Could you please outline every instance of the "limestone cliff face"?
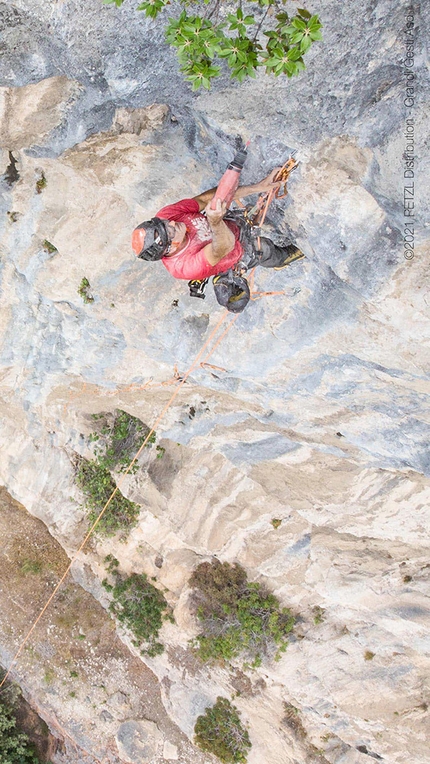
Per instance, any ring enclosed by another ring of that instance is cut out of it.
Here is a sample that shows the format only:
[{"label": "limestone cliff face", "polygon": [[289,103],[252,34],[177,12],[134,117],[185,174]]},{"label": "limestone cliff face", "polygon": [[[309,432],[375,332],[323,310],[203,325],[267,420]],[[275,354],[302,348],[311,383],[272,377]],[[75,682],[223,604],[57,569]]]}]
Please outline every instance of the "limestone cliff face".
[{"label": "limestone cliff face", "polygon": [[[219,694],[236,697],[253,743],[249,764],[328,761],[332,764],[365,764],[371,757],[395,764],[423,764],[428,753],[425,738],[428,697],[428,474],[428,293],[426,286],[428,235],[422,223],[428,203],[423,183],[428,162],[423,143],[424,97],[414,107],[419,168],[414,260],[404,260],[402,247],[404,119],[402,70],[404,11],[396,4],[320,3],[326,43],[313,53],[306,74],[289,83],[262,77],[240,87],[224,80],[209,94],[192,96],[179,76],[173,56],[160,42],[163,35],[126,4],[120,11],[87,1],[0,4],[7,48],[1,64],[1,314],[0,482],[34,517],[39,519],[69,555],[78,547],[87,527],[80,493],[74,483],[73,454],[89,455],[90,414],[121,407],[151,426],[219,320],[221,313],[210,289],[205,302],[189,299],[186,284],[171,279],[162,265],[135,261],[129,242],[132,228],[167,203],[211,187],[231,157],[237,133],[252,140],[244,181],[255,181],[295,147],[302,164],[290,181],[289,197],[271,211],[280,235],[294,238],[307,258],[281,272],[256,271],[255,287],[257,297],[230,328],[205,365],[197,365],[156,431],[165,456],[147,451],[136,474],[126,479],[124,492],[142,507],[139,524],[124,544],[113,540],[90,546],[74,567],[75,585],[85,588],[85,610],[101,621],[103,556],[112,551],[126,570],[156,575],[175,610],[176,625],[165,626],[166,654],[140,665],[127,641],[112,658],[116,666],[136,661],[135,674],[117,673],[118,693],[99,717],[103,656],[94,658],[101,674],[87,674],[73,703],[61,682],[61,653],[48,637],[57,622],[49,614],[36,650],[15,673],[54,729],[56,722],[97,760],[205,762],[208,758],[189,745],[196,717]],[[252,579],[264,582],[303,619],[282,661],[247,673],[199,667],[186,648],[197,627],[189,615],[187,582],[194,565],[212,557],[243,564]],[[2,661],[8,663],[27,625],[23,618],[13,626],[3,623],[0,641]],[[298,735],[285,719],[284,702],[298,707],[307,737]],[[420,10],[417,6],[417,76],[425,93]],[[58,666],[58,682],[43,683],[38,655]],[[85,276],[95,301],[85,305],[77,290]],[[135,689],[152,694],[157,708],[140,704]],[[137,733],[149,743],[146,755],[134,747]],[[66,761],[82,761],[70,746]],[[3,527],[5,536],[16,523],[12,516]],[[314,623],[316,608],[323,608],[322,623]]]}]

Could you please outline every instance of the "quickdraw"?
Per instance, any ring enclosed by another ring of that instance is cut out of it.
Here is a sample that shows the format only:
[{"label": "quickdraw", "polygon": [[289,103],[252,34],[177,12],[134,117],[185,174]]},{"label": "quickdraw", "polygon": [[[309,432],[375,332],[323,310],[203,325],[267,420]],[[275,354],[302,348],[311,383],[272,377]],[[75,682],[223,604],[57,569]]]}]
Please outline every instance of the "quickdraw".
[{"label": "quickdraw", "polygon": [[204,279],[194,279],[189,281],[188,285],[190,292],[190,296],[199,298],[204,300],[205,298],[204,290],[209,280],[208,278]]},{"label": "quickdraw", "polygon": [[[244,207],[243,212],[244,218],[251,228],[261,228],[265,220],[268,209],[274,198],[282,199],[286,197],[288,193],[287,186],[288,179],[291,173],[298,167],[299,163],[294,156],[296,152],[293,152],[276,175],[274,179],[275,182],[281,181],[281,186],[277,189],[272,189],[259,195],[256,204],[251,207]],[[261,249],[260,235],[257,235],[258,250]]]}]

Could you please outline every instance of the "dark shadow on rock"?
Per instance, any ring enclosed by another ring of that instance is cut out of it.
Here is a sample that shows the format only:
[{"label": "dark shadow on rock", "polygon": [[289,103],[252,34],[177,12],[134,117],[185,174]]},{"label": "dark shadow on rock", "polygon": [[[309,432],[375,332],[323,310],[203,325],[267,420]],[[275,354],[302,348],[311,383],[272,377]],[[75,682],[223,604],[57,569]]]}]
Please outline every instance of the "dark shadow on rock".
[{"label": "dark shadow on rock", "polygon": [[6,171],[3,177],[4,180],[10,187],[16,183],[19,179],[20,175],[17,168],[17,160],[11,151],[9,151],[9,164],[6,169]]}]

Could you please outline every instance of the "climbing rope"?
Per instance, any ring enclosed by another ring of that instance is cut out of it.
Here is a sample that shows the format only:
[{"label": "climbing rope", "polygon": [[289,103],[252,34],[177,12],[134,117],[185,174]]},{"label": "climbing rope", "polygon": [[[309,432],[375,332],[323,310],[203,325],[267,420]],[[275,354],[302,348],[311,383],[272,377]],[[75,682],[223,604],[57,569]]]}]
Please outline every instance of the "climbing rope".
[{"label": "climbing rope", "polygon": [[[232,315],[225,311],[216,325],[189,368],[184,375],[180,375],[175,366],[173,379],[161,385],[167,385],[177,382],[177,386],[166,405],[162,410],[134,457],[126,469],[106,503],[84,538],[57,584],[14,655],[9,667],[0,684],[1,689],[34,630],[58,592],[68,574],[92,535],[120,487],[142,452],[160,422],[176,398],[180,390],[192,372],[199,366],[203,368],[210,366],[207,361],[234,324],[239,314],[234,315],[227,326],[203,360],[201,358],[227,316]],[[275,177],[276,181],[280,180],[283,185],[283,190],[280,194],[280,187],[261,194],[254,208],[246,212],[248,222],[252,225],[262,225],[266,216],[267,210],[274,198],[283,198],[287,195],[286,183],[291,172],[298,166],[298,162],[291,155]],[[125,390],[146,389],[152,384],[148,382],[135,388],[132,384]],[[254,292],[254,299],[258,299],[265,294],[282,294],[282,292],[260,293]],[[253,284],[254,268],[250,273],[250,279]],[[82,394],[88,383],[84,383]]]},{"label": "climbing rope", "polygon": [[[261,228],[264,223],[270,205],[275,198],[284,198],[288,195],[287,184],[290,174],[297,168],[299,163],[295,160],[294,155],[291,155],[280,169],[274,178],[274,182],[279,182],[282,184],[276,189],[272,189],[259,195],[256,204],[250,209],[244,208],[244,217],[251,227],[257,227]],[[257,236],[258,249],[261,249],[261,245],[260,236]]]},{"label": "climbing rope", "polygon": [[[182,376],[175,365],[172,379],[160,384],[153,384],[152,380],[142,385],[132,384],[124,388],[123,392],[148,389],[150,387],[156,387],[177,384],[176,388],[154,423],[151,429],[128,466],[123,473],[115,488],[87,533],[37,617],[20,643],[4,676],[0,683],[0,691],[6,682],[18,660],[25,646],[60,589],[68,574],[94,532],[122,484],[166,413],[178,395],[181,388],[196,368],[211,368],[222,371],[226,371],[221,367],[214,366],[207,362],[240,315],[235,314],[202,361],[203,354],[210,344],[229,313],[225,311],[221,317],[189,368]],[[290,174],[299,164],[291,156],[278,173],[275,180],[282,180],[284,192],[280,193],[280,188],[261,195],[253,208],[245,213],[250,224],[262,226],[270,204],[274,198],[284,198],[287,194],[286,182]],[[72,743],[75,749],[79,748],[83,753],[85,757],[89,756],[101,764],[106,761],[107,757],[100,760],[97,756],[81,746],[56,722],[58,728]],[[251,292],[251,299],[255,300],[267,295],[285,294],[282,290],[278,292]],[[83,389],[72,398],[79,398],[86,390],[87,383],[83,383]],[[250,280],[253,285],[254,268],[250,273]],[[258,247],[260,243],[258,236]]]},{"label": "climbing rope", "polygon": [[121,477],[112,493],[84,538],[78,549],[73,556],[70,562],[39,614],[32,624],[25,637],[21,642],[0,685],[1,689],[33,632],[53,600],[80,554],[86,545],[125,479],[166,413],[178,395],[180,390],[192,372],[202,363],[206,363],[239,315],[233,317],[217,341],[201,361],[202,357],[229,313],[225,311],[221,317],[189,368],[180,379],[176,388],[154,423],[140,447]]}]

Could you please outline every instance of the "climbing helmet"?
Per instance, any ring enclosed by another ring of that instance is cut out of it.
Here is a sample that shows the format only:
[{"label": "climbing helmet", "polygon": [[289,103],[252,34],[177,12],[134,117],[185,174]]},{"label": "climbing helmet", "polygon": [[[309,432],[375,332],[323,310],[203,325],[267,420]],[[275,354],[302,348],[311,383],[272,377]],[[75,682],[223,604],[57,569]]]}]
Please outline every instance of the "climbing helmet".
[{"label": "climbing helmet", "polygon": [[168,254],[171,242],[171,237],[169,234],[168,221],[157,217],[155,217],[150,220],[144,222],[135,228],[132,235],[132,247],[138,258],[150,261],[156,261]]}]

